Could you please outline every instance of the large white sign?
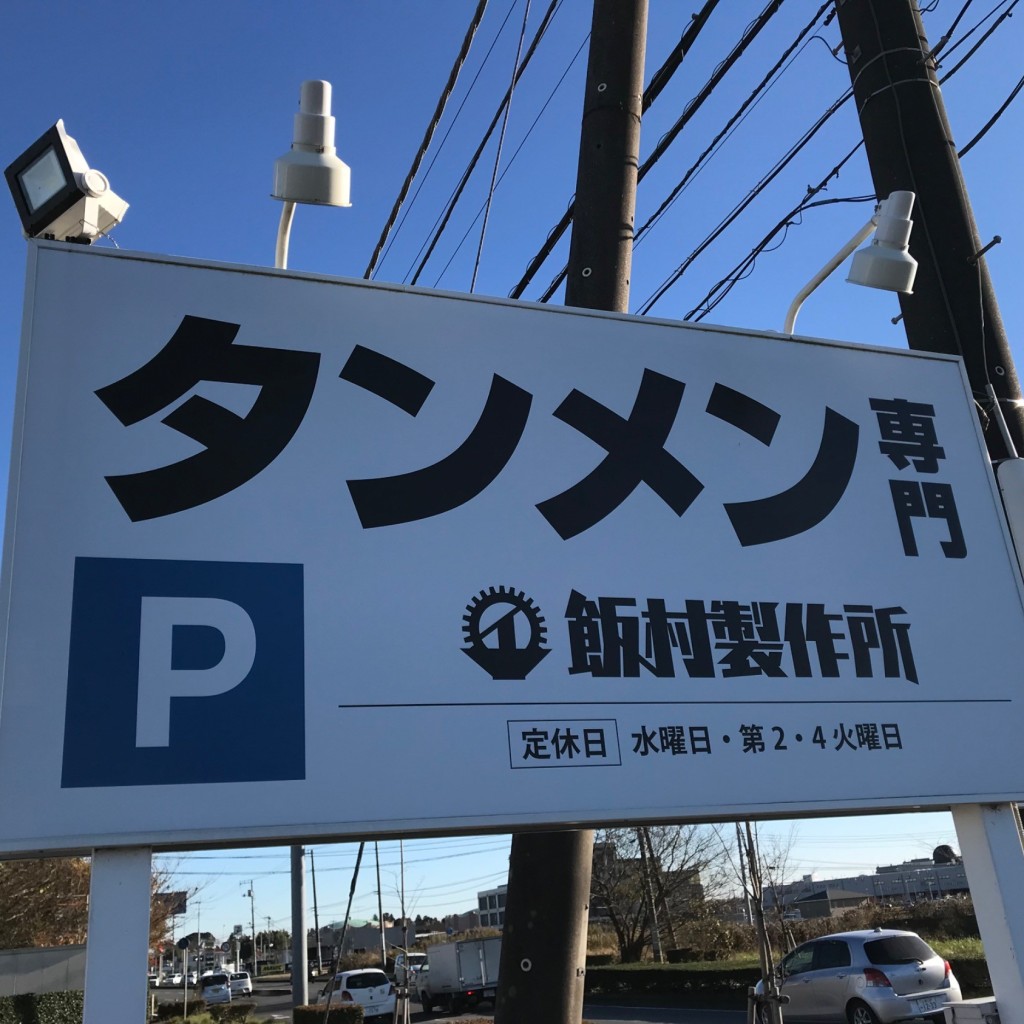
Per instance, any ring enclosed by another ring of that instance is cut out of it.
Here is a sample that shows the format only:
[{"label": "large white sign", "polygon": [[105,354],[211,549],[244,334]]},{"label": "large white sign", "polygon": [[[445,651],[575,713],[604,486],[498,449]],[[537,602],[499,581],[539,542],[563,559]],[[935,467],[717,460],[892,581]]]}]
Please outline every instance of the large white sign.
[{"label": "large white sign", "polygon": [[791,814],[1023,799],[1024,627],[1018,577],[961,365],[953,359],[280,273],[40,243],[32,246],[5,547],[6,651],[0,724],[0,852],[362,835],[766,813]]}]

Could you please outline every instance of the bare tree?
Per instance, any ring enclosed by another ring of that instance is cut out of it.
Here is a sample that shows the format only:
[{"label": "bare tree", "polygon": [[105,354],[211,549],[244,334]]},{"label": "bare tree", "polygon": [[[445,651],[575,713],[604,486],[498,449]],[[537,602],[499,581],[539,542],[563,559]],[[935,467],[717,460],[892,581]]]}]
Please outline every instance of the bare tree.
[{"label": "bare tree", "polygon": [[[0,862],[0,949],[10,949],[85,943],[87,929],[90,864],[85,858],[47,858]],[[151,881],[152,888],[150,942],[155,945],[167,936],[173,905],[155,895],[167,887],[168,878],[165,872],[155,869]]]},{"label": "bare tree", "polygon": [[717,891],[721,847],[716,832],[704,826],[679,825],[643,828],[610,829],[599,832],[595,843],[592,880],[593,909],[596,915],[605,915],[615,933],[621,959],[626,963],[640,960],[651,936],[650,904],[645,884],[644,859],[641,843],[650,840],[645,854],[650,871],[648,879],[655,888],[662,911],[663,924],[700,910],[710,887]]}]

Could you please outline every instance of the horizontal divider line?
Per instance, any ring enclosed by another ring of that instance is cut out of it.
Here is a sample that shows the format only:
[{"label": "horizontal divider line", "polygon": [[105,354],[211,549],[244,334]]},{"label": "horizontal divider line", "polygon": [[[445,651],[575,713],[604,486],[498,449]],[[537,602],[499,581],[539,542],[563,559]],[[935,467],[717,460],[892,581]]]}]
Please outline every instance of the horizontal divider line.
[{"label": "horizontal divider line", "polygon": [[487,707],[503,708],[526,707],[577,707],[690,706],[769,706],[858,705],[869,704],[873,705],[974,704],[1012,703],[1012,698],[974,698],[966,699],[944,698],[902,699],[880,700],[876,698],[865,698],[858,700],[777,700],[761,701],[757,700],[619,701],[532,701],[510,702],[434,702],[379,704],[365,703],[336,705],[340,709],[373,709]]}]

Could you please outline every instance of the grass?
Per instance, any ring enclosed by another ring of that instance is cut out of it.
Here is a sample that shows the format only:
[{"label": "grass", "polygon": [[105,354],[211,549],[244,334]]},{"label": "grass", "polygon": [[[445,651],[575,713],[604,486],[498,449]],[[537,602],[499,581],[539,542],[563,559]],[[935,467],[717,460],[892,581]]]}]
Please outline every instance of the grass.
[{"label": "grass", "polygon": [[984,952],[980,938],[959,938],[953,939],[932,940],[930,944],[938,954],[947,959],[984,959]]}]

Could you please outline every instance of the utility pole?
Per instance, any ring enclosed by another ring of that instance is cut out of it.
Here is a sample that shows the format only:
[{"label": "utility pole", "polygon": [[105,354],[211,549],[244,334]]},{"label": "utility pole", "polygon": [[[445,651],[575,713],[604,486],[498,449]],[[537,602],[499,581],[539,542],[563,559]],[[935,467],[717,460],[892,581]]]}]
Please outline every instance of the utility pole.
[{"label": "utility pole", "polygon": [[318,907],[315,868],[315,862],[314,851],[311,847],[309,851],[312,882],[313,899],[314,907],[314,924],[316,939],[317,961],[317,973],[319,977],[323,970],[321,938],[318,914]]},{"label": "utility pole", "polygon": [[962,356],[979,411],[990,457],[998,461],[1024,451],[1024,412],[1017,404],[1021,391],[978,234],[936,75],[936,67],[915,0],[837,0],[836,8],[875,190],[880,199],[901,188],[916,192],[910,251],[919,264],[913,295],[899,295],[909,348]]},{"label": "utility pole", "polygon": [[651,878],[651,867],[645,842],[644,829],[638,826],[636,833],[640,852],[641,868],[649,919],[653,957],[657,963],[664,963],[664,956],[661,941],[654,896],[654,889]]},{"label": "utility pole", "polygon": [[256,939],[253,880],[250,880],[249,887],[246,895],[250,900],[251,922],[252,950],[252,955],[253,979],[258,975],[258,966],[256,950]]},{"label": "utility pole", "polygon": [[291,870],[292,938],[292,964],[291,968],[292,1000],[293,1007],[308,1005],[308,951],[306,930],[305,867],[305,848],[300,845],[293,845],[290,850]]},{"label": "utility pole", "polygon": [[[566,282],[565,305],[621,312],[628,311],[647,23],[647,0],[595,0],[581,130],[574,220]],[[495,1024],[579,1024],[582,1016],[587,930],[593,850],[593,830],[517,834],[513,836],[495,1018]]]},{"label": "utility pole", "polygon": [[[911,189],[917,196],[910,250],[919,263],[914,295],[899,297],[910,348],[962,356],[991,459],[996,463],[1008,510],[1017,503],[1022,463],[1015,457],[1024,450],[1024,406],[1018,403],[1022,395],[983,253],[989,248],[978,235],[936,75],[935,55],[927,41],[915,0],[837,0],[836,8],[876,193],[881,197],[896,189]],[[1019,910],[1024,889],[1024,858],[1018,812],[1008,803],[987,805],[954,804],[951,809],[964,857],[979,926],[989,957],[989,972],[1004,1022],[1024,1024],[1024,928]],[[1010,520],[1018,555],[1024,548],[1012,514]]]}]

